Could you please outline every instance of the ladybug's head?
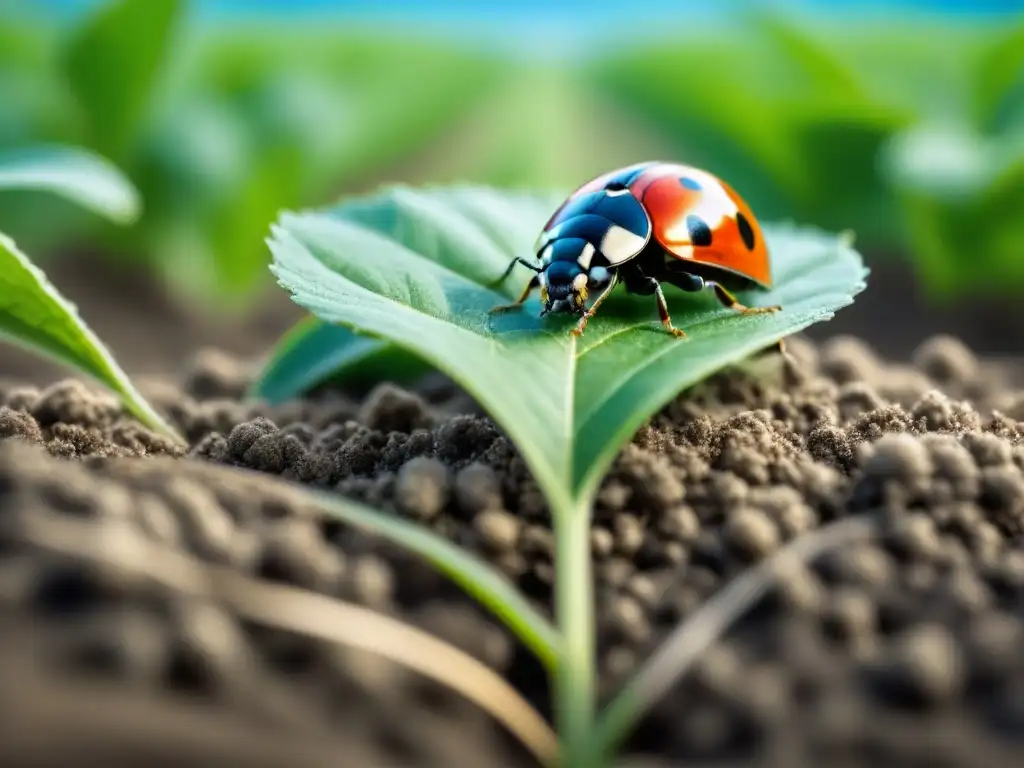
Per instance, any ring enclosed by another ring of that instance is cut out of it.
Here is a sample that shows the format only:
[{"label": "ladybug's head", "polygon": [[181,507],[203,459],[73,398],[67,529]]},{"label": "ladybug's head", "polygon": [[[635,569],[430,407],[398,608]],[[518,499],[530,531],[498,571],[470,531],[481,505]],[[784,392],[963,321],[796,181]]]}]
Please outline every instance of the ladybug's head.
[{"label": "ladybug's head", "polygon": [[546,254],[550,259],[539,274],[543,307],[542,314],[554,311],[582,312],[589,293],[589,271],[580,262],[578,256],[587,243],[574,238],[564,238],[554,242]]},{"label": "ladybug's head", "polygon": [[625,188],[606,188],[576,195],[568,200],[550,220],[538,240],[536,250],[542,267],[541,280],[545,312],[558,311],[583,312],[589,291],[608,280],[613,269],[638,255],[648,243],[651,232],[651,221],[642,203]]}]

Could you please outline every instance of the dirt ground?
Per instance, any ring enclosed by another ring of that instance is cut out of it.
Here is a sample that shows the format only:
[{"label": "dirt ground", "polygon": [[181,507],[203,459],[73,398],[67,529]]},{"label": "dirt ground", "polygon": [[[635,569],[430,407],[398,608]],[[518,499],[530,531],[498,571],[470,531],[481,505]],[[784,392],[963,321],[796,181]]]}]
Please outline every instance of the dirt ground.
[{"label": "dirt ground", "polygon": [[[295,483],[333,489],[418,521],[492,561],[544,610],[550,610],[553,542],[546,506],[514,448],[462,393],[444,381],[430,380],[408,391],[383,383],[364,397],[333,393],[273,408],[239,399],[254,364],[212,351],[194,358],[173,377],[152,377],[142,387],[190,439],[186,455],[126,419],[113,399],[69,378],[39,388],[26,374],[0,384],[0,682],[10,706],[0,720],[0,763],[57,766],[92,758],[150,765],[527,766],[525,752],[474,706],[385,662],[252,620],[243,610],[271,582],[360,603],[430,630],[493,667],[548,715],[548,691],[540,666],[510,636],[442,577],[395,548],[323,518],[292,491]],[[781,582],[660,702],[631,739],[626,752],[652,766],[933,766],[983,768],[1019,764],[1024,754],[1024,484],[1024,368],[978,357],[960,342],[943,335],[926,340],[901,364],[888,362],[862,341],[839,335],[823,343],[794,339],[786,387],[770,389],[737,373],[723,374],[667,406],[622,452],[602,488],[591,534],[598,586],[602,695],[607,695],[672,628],[733,578],[798,534],[846,516],[875,512],[885,520],[880,538],[824,556]]]}]

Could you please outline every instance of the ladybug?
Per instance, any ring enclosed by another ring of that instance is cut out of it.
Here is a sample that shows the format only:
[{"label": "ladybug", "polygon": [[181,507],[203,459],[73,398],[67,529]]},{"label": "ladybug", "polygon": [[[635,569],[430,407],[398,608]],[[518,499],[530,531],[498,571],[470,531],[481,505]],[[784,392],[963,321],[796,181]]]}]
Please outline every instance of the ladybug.
[{"label": "ladybug", "polygon": [[[750,307],[740,304],[730,291],[757,286],[768,290],[772,285],[770,257],[761,229],[750,208],[727,183],[706,171],[685,165],[654,161],[629,166],[601,175],[580,187],[556,210],[539,235],[535,248],[537,265],[517,256],[495,284],[505,281],[518,262],[535,272],[516,303],[493,308],[492,313],[522,306],[534,289],[541,288],[542,316],[552,312],[569,312],[581,315],[572,333],[581,336],[590,318],[619,282],[631,294],[656,296],[661,323],[670,334],[680,338],[687,334],[672,325],[662,287],[665,282],[687,292],[699,292],[710,286],[721,304],[746,315],[779,311],[780,306]],[[589,310],[584,302],[599,289],[600,293]]]}]

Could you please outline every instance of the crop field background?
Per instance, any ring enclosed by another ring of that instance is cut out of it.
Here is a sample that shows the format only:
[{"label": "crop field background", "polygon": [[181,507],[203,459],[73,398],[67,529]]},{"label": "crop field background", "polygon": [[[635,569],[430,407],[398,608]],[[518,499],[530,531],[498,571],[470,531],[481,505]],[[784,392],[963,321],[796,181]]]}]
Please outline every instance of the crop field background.
[{"label": "crop field background", "polygon": [[[894,353],[907,351],[928,327],[963,334],[986,352],[1012,353],[1024,336],[1012,299],[1024,286],[1024,63],[1024,28],[1019,3],[671,3],[649,2],[628,9],[611,3],[467,3],[230,2],[215,0],[113,4],[116,23],[96,21],[105,3],[5,0],[0,19],[0,150],[57,142],[91,149],[118,165],[141,190],[144,215],[128,229],[98,223],[69,204],[38,205],[42,192],[0,192],[0,227],[45,261],[104,334],[122,334],[129,367],[167,367],[186,348],[185,329],[241,351],[253,351],[292,321],[273,289],[264,240],[277,211],[318,205],[395,180],[412,184],[470,181],[502,186],[566,190],[615,164],[660,157],[702,166],[731,181],[762,218],[853,231],[876,276],[867,300],[842,318]],[[139,312],[166,331],[168,360],[132,333]]]}]

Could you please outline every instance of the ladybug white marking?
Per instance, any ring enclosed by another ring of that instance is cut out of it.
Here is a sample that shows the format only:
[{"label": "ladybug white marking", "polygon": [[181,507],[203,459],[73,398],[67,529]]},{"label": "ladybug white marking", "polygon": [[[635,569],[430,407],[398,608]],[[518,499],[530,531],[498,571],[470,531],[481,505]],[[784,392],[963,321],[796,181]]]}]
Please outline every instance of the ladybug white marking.
[{"label": "ladybug white marking", "polygon": [[646,244],[646,238],[637,235],[621,227],[612,225],[602,239],[600,250],[611,265],[620,264],[634,257]]},{"label": "ladybug white marking", "polygon": [[581,252],[577,260],[579,266],[585,270],[589,269],[592,260],[595,253],[595,248],[591,243],[587,242]]}]

